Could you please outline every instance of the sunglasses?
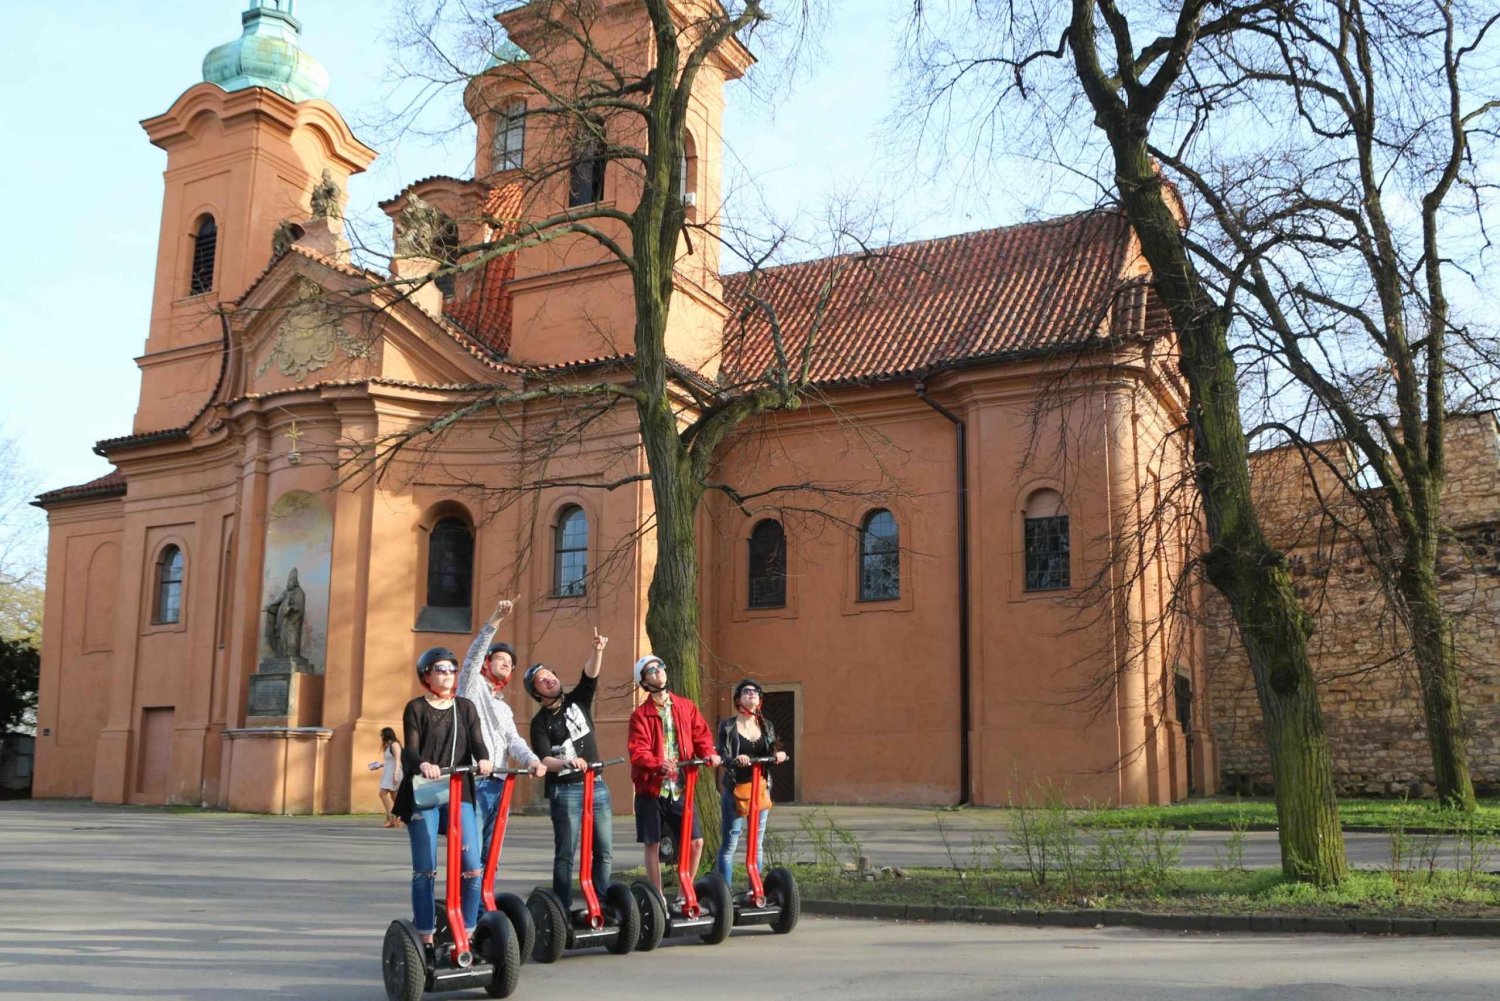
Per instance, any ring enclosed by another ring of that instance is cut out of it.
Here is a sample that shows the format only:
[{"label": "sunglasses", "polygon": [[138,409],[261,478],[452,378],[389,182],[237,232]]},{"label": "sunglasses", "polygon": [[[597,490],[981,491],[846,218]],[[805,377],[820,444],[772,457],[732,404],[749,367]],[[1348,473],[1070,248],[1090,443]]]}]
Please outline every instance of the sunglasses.
[{"label": "sunglasses", "polygon": [[453,674],[457,673],[457,668],[450,664],[445,665],[437,665],[429,669],[427,673],[446,674]]},{"label": "sunglasses", "polygon": [[760,690],[753,688],[745,688],[740,693],[740,698],[750,695],[752,695],[758,698],[762,696],[762,692]]}]

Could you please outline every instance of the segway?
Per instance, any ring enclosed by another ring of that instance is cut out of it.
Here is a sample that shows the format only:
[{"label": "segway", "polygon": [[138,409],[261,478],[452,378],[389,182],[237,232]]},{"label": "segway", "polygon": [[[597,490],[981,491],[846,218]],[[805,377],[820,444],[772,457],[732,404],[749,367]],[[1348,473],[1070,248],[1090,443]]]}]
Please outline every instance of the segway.
[{"label": "segway", "polygon": [[484,912],[499,912],[509,919],[515,934],[520,958],[523,964],[531,954],[535,943],[535,925],[525,902],[518,894],[494,892],[494,881],[506,831],[516,778],[531,774],[526,768],[503,768],[492,771],[490,781],[503,781],[504,785],[497,808],[497,815],[490,843],[487,847],[482,882],[482,908]]},{"label": "segway", "polygon": [[727,938],[733,926],[734,911],[728,886],[717,872],[711,872],[695,881],[683,869],[683,860],[690,850],[698,773],[708,759],[697,758],[680,761],[678,767],[685,770],[682,824],[675,845],[679,899],[670,906],[652,883],[646,880],[635,880],[630,889],[641,912],[641,934],[636,947],[642,951],[652,951],[665,938],[682,938],[695,935],[708,944],[719,944]]},{"label": "segway", "polygon": [[483,987],[491,998],[508,997],[516,988],[522,962],[510,919],[496,910],[481,915],[471,941],[464,925],[461,900],[462,844],[462,776],[472,770],[467,766],[441,770],[450,777],[447,828],[445,900],[437,902],[437,916],[431,961],[411,920],[393,920],[385,935],[382,952],[383,979],[389,1001],[418,1001],[426,993],[436,993]]},{"label": "segway", "polygon": [[[595,773],[603,767],[624,762],[624,756],[607,761],[590,763],[584,773],[579,854],[580,878],[584,905],[569,912],[551,887],[538,887],[527,898],[527,907],[535,926],[535,942],[531,958],[543,963],[554,963],[568,952],[603,945],[613,954],[624,955],[634,950],[640,934],[641,914],[630,890],[624,883],[612,882],[605,888],[602,901],[593,882],[593,851],[594,785]],[[558,775],[576,774],[576,770],[565,770]]]},{"label": "segway", "polygon": [[771,869],[762,881],[759,867],[758,846],[760,827],[760,810],[754,807],[759,803],[764,779],[764,767],[776,763],[774,756],[751,758],[752,770],[750,805],[747,820],[746,868],[749,885],[747,890],[734,896],[734,926],[769,925],[776,934],[786,934],[794,929],[800,916],[800,892],[794,877],[786,868],[778,867]]}]

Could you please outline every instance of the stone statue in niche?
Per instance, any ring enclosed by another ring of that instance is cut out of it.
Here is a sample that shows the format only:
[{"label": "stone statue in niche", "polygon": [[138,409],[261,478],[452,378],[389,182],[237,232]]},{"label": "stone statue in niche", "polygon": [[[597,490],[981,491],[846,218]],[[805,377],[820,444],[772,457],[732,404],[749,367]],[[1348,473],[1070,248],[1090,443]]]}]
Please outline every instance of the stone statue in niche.
[{"label": "stone statue in niche", "polygon": [[298,581],[297,568],[291,568],[286,585],[274,599],[265,608],[264,636],[274,660],[294,663],[301,661],[302,635],[306,609],[306,596]]},{"label": "stone statue in niche", "polygon": [[324,167],[320,181],[311,192],[311,219],[336,219],[341,216],[340,201],[341,192],[337,184],[332,178],[330,169]]}]

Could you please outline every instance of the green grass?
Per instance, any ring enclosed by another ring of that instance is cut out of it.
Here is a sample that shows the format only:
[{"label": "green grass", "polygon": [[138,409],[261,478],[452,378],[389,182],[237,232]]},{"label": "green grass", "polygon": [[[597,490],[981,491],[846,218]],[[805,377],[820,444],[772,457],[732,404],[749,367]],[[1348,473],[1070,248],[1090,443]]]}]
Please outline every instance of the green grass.
[{"label": "green grass", "polygon": [[[1080,827],[1108,828],[1158,826],[1175,829],[1229,829],[1239,818],[1253,827],[1270,828],[1276,825],[1275,803],[1269,798],[1249,798],[1210,797],[1180,802],[1167,806],[1147,806],[1092,810],[1075,815],[1074,823]],[[1426,830],[1446,831],[1454,828],[1455,814],[1428,800],[1344,799],[1339,802],[1340,819],[1344,826],[1390,828],[1399,826],[1411,831]],[[1472,821],[1483,827],[1500,831],[1500,798],[1482,799]]]},{"label": "green grass", "polygon": [[1500,917],[1500,878],[1485,874],[1357,871],[1338,887],[1326,889],[1285,881],[1278,869],[1236,870],[1176,869],[1156,886],[1120,889],[1105,882],[1076,884],[1068,891],[1058,885],[1038,886],[1028,872],[992,869],[965,873],[936,869],[912,869],[905,879],[859,880],[824,867],[797,866],[797,877],[804,899],[1047,909],[1116,909],[1179,913],[1251,913],[1450,917]]}]

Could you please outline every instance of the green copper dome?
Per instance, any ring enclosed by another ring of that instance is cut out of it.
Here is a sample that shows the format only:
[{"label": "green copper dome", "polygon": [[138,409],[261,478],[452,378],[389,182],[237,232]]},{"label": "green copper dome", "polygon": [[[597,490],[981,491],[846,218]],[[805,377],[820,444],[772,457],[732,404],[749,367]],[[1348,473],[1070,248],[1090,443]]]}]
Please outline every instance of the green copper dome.
[{"label": "green copper dome", "polygon": [[292,14],[294,0],[250,0],[250,7],[242,13],[243,32],[241,37],[212,49],[203,61],[203,79],[229,92],[257,86],[267,88],[295,102],[325,97],[329,86],[329,77],[323,66],[298,47],[301,24]]}]

